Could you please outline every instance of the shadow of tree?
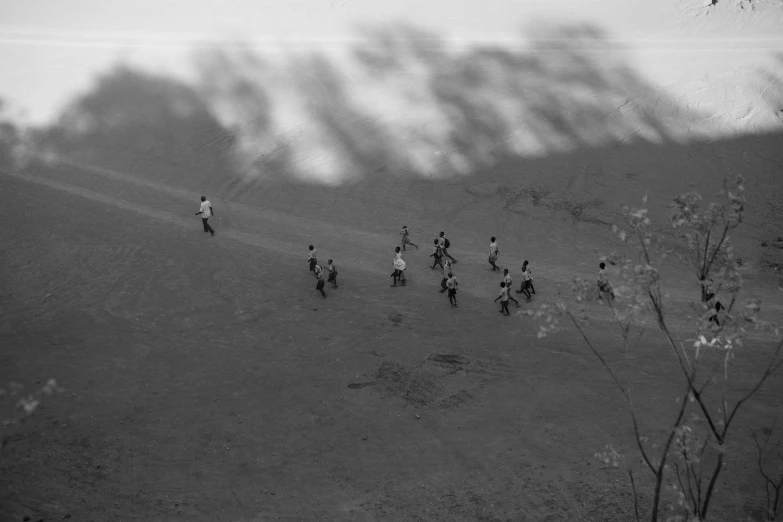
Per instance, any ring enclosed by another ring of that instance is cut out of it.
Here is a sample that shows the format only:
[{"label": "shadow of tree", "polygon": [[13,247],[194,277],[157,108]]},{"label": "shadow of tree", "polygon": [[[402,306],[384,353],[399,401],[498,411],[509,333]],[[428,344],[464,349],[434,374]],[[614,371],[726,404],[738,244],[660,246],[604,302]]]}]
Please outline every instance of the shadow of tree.
[{"label": "shadow of tree", "polygon": [[71,102],[54,125],[37,131],[37,147],[64,156],[74,161],[115,169],[163,183],[211,187],[219,183],[216,177],[234,172],[234,160],[227,147],[233,140],[232,134],[215,119],[200,93],[182,82],[120,66],[103,75],[92,90]]},{"label": "shadow of tree", "polygon": [[357,59],[383,82],[402,69],[422,66],[431,96],[451,124],[447,143],[467,166],[459,170],[470,172],[491,167],[501,158],[532,153],[562,152],[582,146],[593,147],[645,139],[660,142],[673,139],[699,117],[690,111],[679,111],[671,98],[639,77],[627,63],[624,49],[608,41],[608,36],[594,26],[539,27],[526,32],[532,42],[529,47],[516,50],[484,46],[452,53],[433,35],[406,26],[381,28],[369,34],[372,43],[356,52]]},{"label": "shadow of tree", "polygon": [[763,86],[761,96],[767,106],[767,108],[774,117],[783,124],[783,53],[777,53],[774,58],[772,67],[765,68],[759,71],[760,82]]},{"label": "shadow of tree", "polygon": [[[212,136],[231,143],[235,163],[230,170],[246,182],[252,178],[291,178],[333,185],[367,179],[380,182],[394,174],[437,179],[485,175],[498,167],[505,169],[526,157],[643,140],[666,142],[684,134],[699,117],[679,108],[666,94],[644,82],[627,63],[623,50],[611,43],[603,32],[592,26],[538,26],[529,32],[533,45],[515,50],[492,45],[453,51],[435,35],[405,24],[361,29],[363,40],[339,66],[322,52],[287,56],[283,65],[273,63],[247,47],[209,50],[195,57],[200,79],[194,88],[120,67],[102,78],[92,92],[72,102],[45,141],[65,150],[92,148],[112,152],[113,161],[126,166],[136,154],[171,157],[172,151],[187,150],[190,160],[181,165],[195,172],[182,179],[199,180],[197,172],[225,167],[205,145]],[[295,105],[303,117],[296,125],[297,133],[287,132],[279,107]],[[183,173],[167,169],[165,176],[174,181]]]},{"label": "shadow of tree", "polygon": [[19,131],[16,125],[6,117],[5,110],[5,104],[4,100],[0,99],[0,169],[5,169],[13,167],[13,151],[19,140]]},{"label": "shadow of tree", "polygon": [[[565,214],[566,225],[592,224],[608,229],[613,215],[601,207],[609,203],[633,202],[649,191],[652,200],[661,203],[690,184],[714,185],[727,168],[748,175],[748,197],[756,202],[779,202],[778,156],[767,157],[765,151],[780,153],[780,134],[728,138],[722,141],[695,140],[707,115],[678,106],[676,100],[635,73],[624,52],[599,29],[589,26],[541,26],[529,31],[530,45],[464,45],[460,48],[416,27],[400,24],[361,29],[364,40],[339,57],[323,51],[280,55],[262,55],[248,46],[204,51],[195,56],[197,75],[193,84],[120,66],[104,74],[91,90],[73,101],[55,124],[37,131],[37,146],[80,163],[98,165],[176,187],[186,187],[214,197],[278,209],[290,216],[312,216],[365,231],[388,230],[418,217],[433,224],[458,230],[466,250],[493,234],[510,239],[523,235],[524,247],[544,262],[561,263],[569,276],[580,267],[573,257],[589,254],[603,236],[583,234],[581,229],[563,235],[551,216]],[[330,237],[330,248],[338,249],[339,237]],[[749,213],[747,217],[761,224],[765,218]],[[660,217],[664,211],[656,207],[650,213]]]},{"label": "shadow of tree", "polygon": [[[102,77],[92,90],[72,102],[56,124],[40,132],[41,144],[75,160],[105,166],[172,184],[199,188],[220,198],[240,200],[318,215],[325,207],[345,204],[361,215],[376,216],[386,208],[382,221],[436,212],[448,220],[481,195],[492,198],[494,207],[524,216],[546,218],[553,212],[604,226],[613,220],[606,203],[631,201],[647,192],[661,203],[690,183],[715,184],[727,168],[758,177],[758,191],[767,174],[756,174],[755,159],[726,154],[710,137],[709,115],[684,106],[635,72],[625,51],[600,29],[589,25],[538,25],[527,30],[516,44],[471,45],[450,43],[435,34],[404,23],[358,28],[360,39],[343,54],[325,50],[294,53],[260,52],[248,46],[208,49],[194,54],[197,76],[193,85],[119,66]],[[663,217],[663,209],[651,209],[653,219]]]}]

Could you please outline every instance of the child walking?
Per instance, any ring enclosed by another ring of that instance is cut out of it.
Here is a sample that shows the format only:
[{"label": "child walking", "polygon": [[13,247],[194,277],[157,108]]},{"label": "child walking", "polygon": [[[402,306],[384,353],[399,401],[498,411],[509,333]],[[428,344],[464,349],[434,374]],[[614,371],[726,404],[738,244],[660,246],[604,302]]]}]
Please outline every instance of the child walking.
[{"label": "child walking", "polygon": [[315,273],[315,267],[317,264],[316,251],[313,245],[309,245],[308,261],[309,265],[309,270],[314,273]]},{"label": "child walking", "polygon": [[492,270],[495,271],[495,270],[500,271],[500,269],[495,263],[499,254],[499,250],[497,244],[496,238],[491,236],[491,241],[489,249],[489,256],[488,261],[492,266]]},{"label": "child walking", "polygon": [[326,296],[324,289],[323,270],[317,263],[314,267],[314,272],[317,280],[317,284],[316,288],[321,294],[324,299]]},{"label": "child walking", "polygon": [[441,231],[437,240],[440,247],[443,253],[443,256],[449,258],[454,264],[458,261],[452,257],[448,252],[448,248],[450,247],[450,242],[445,236],[445,232]]},{"label": "child walking", "polygon": [[443,277],[441,283],[441,288],[440,292],[442,293],[446,291],[447,287],[447,281],[451,272],[452,264],[451,260],[447,259],[443,262]]},{"label": "child walking", "polygon": [[[512,279],[509,273],[509,269],[504,269],[504,281],[506,289],[509,290],[512,288]],[[509,299],[515,302],[515,306],[519,308],[519,303],[509,292],[509,296],[508,294]]]},{"label": "child walking", "polygon": [[509,293],[507,288],[505,282],[500,283],[501,290],[498,296],[494,301],[496,302],[500,300],[501,307],[500,312],[507,316],[511,314],[508,308]]},{"label": "child walking", "polygon": [[433,253],[429,256],[434,258],[434,262],[431,268],[432,270],[435,266],[440,265],[443,270],[443,264],[442,260],[443,254],[441,247],[440,249],[439,243],[436,238],[434,241]]},{"label": "child walking", "polygon": [[532,279],[528,267],[528,262],[524,260],[522,267],[522,280],[519,294],[522,293],[526,296],[527,302],[531,302],[532,298],[530,290],[532,286]]},{"label": "child walking", "polygon": [[326,268],[329,274],[328,277],[328,282],[332,284],[334,288],[337,288],[338,286],[336,279],[338,273],[336,267],[334,264],[332,259],[328,260],[327,268]]},{"label": "child walking", "polygon": [[395,250],[394,261],[393,259],[394,272],[392,273],[393,281],[392,287],[397,287],[397,280],[399,279],[401,286],[405,286],[406,282],[404,272],[406,269],[406,265],[402,257],[401,251],[400,247],[396,247]]},{"label": "child walking", "polygon": [[409,233],[407,226],[403,226],[401,231],[400,233],[402,236],[402,250],[406,250],[406,244],[409,244],[413,246],[418,249],[420,247],[414,243],[410,240]]},{"label": "child walking", "polygon": [[203,228],[205,232],[209,232],[213,237],[215,233],[213,228],[209,225],[208,220],[214,213],[210,202],[206,199],[205,195],[201,197],[200,211],[194,214],[197,215],[201,215],[202,219]]},{"label": "child walking", "polygon": [[533,281],[532,272],[529,266],[529,261],[525,260],[522,265],[523,279],[524,281],[524,273],[526,272],[528,277],[526,285],[529,293],[536,294],[535,290],[533,286]]},{"label": "child walking", "polygon": [[453,273],[449,273],[446,283],[448,290],[448,296],[450,303],[452,307],[458,307],[456,296],[458,283],[456,278]]}]

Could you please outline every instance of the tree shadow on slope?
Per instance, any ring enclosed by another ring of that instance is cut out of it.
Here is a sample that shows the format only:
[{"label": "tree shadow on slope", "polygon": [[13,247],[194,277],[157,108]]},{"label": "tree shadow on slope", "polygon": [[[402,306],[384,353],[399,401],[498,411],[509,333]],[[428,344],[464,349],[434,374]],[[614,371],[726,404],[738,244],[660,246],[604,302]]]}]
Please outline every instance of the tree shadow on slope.
[{"label": "tree shadow on slope", "polygon": [[[320,51],[287,56],[283,65],[272,64],[248,50],[214,50],[199,58],[212,107],[230,108],[238,132],[252,145],[240,151],[245,169],[242,195],[255,198],[254,184],[269,188],[271,181],[293,184],[299,202],[330,200],[331,193],[361,194],[365,199],[412,210],[406,203],[413,185],[425,195],[435,195],[434,184],[441,180],[509,185],[547,182],[540,192],[583,193],[586,178],[601,170],[598,150],[641,143],[674,144],[705,116],[679,108],[672,98],[634,73],[622,49],[610,42],[606,34],[592,26],[538,27],[528,33],[534,43],[527,48],[499,45],[484,45],[455,50],[436,35],[406,24],[360,29],[361,41],[354,46],[347,60],[337,60]],[[299,114],[292,128],[278,119],[282,112]],[[254,124],[258,111],[263,113],[263,125]]]},{"label": "tree shadow on slope", "polygon": [[774,57],[772,67],[761,69],[759,74],[762,85],[762,89],[761,96],[767,106],[767,108],[782,125],[783,123],[783,53],[777,53]]},{"label": "tree shadow on slope", "polygon": [[[596,146],[637,136],[658,141],[668,140],[697,116],[686,111],[679,112],[667,95],[646,82],[627,63],[624,50],[599,29],[591,26],[537,26],[524,34],[531,42],[530,47],[516,50],[499,46],[479,46],[459,52],[451,52],[433,35],[408,26],[380,28],[368,34],[371,43],[356,53],[357,59],[382,80],[405,69],[422,66],[428,71],[427,79],[432,97],[452,123],[449,140],[453,148],[473,155],[471,164],[473,170],[492,165],[492,156],[515,155],[513,136],[520,135],[528,138],[530,150],[558,151],[575,146]],[[635,101],[641,98],[655,99],[656,109]]]},{"label": "tree shadow on slope", "polygon": [[0,169],[7,169],[12,168],[14,161],[14,150],[20,139],[20,132],[16,125],[5,115],[5,104],[4,100],[0,99]]},{"label": "tree shadow on slope", "polygon": [[149,180],[181,186],[216,187],[233,178],[235,163],[229,149],[235,138],[232,132],[222,126],[213,115],[200,93],[184,83],[173,79],[146,73],[120,65],[98,79],[93,89],[72,101],[54,124],[36,132],[36,147],[47,154],[53,153],[79,163],[107,168]]},{"label": "tree shadow on slope", "polygon": [[[623,50],[596,26],[538,26],[526,32],[530,44],[455,45],[430,32],[402,23],[358,29],[361,37],[345,57],[316,51],[277,56],[252,50],[249,46],[207,50],[196,55],[197,82],[193,85],[120,67],[101,78],[93,90],[73,101],[57,123],[43,132],[43,143],[72,158],[179,186],[197,187],[221,199],[238,199],[311,215],[322,215],[325,208],[347,205],[371,225],[383,227],[406,216],[421,217],[435,213],[448,220],[477,199],[506,214],[546,218],[553,212],[607,227],[612,217],[605,208],[640,198],[647,190],[652,200],[663,203],[690,184],[714,184],[730,169],[750,176],[749,197],[753,197],[753,176],[761,180],[763,156],[743,156],[740,150],[773,150],[774,137],[746,137],[729,145],[694,138],[710,116],[679,106],[675,99],[636,74]],[[652,208],[654,218],[663,214]]]}]

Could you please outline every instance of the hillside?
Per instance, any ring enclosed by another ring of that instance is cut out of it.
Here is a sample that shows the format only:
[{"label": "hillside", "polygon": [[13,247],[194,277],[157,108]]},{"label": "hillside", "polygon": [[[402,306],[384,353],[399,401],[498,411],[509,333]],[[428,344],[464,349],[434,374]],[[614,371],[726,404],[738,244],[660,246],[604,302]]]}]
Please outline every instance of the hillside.
[{"label": "hillside", "polygon": [[[780,3],[744,0],[710,5],[683,1],[660,3],[650,19],[682,22],[648,34],[665,43],[666,31],[683,31],[705,46],[712,34],[763,35],[745,63],[731,50],[698,80],[685,63],[655,61],[655,52],[673,59],[689,52],[633,47],[594,23],[534,24],[518,42],[462,42],[407,23],[360,26],[358,40],[347,47],[269,51],[248,44],[198,47],[189,56],[189,75],[172,74],[130,62],[108,67],[53,118],[23,130],[0,151],[6,224],[1,230],[0,382],[18,381],[29,388],[54,376],[65,389],[16,430],[0,462],[0,519],[151,520],[628,520],[633,506],[626,475],[593,458],[610,443],[635,466],[634,443],[623,402],[576,332],[568,329],[540,340],[537,323],[522,313],[502,318],[493,302],[500,280],[485,261],[490,235],[500,238],[500,263],[518,282],[521,261],[532,263],[537,294],[514,313],[555,302],[574,277],[594,278],[600,256],[620,247],[610,227],[620,220],[621,206],[649,198],[651,218],[669,246],[682,248],[666,219],[670,199],[692,185],[709,197],[731,173],[747,178],[747,220],[733,240],[746,285],[740,297],[759,297],[769,320],[781,320],[780,288],[783,160],[782,61],[759,49],[773,39],[769,21],[781,13]],[[761,486],[747,429],[764,430],[781,411],[783,380],[776,378],[748,403],[714,503],[713,520],[761,519]],[[681,386],[676,365],[653,324],[632,359],[642,429],[654,439],[668,423]],[[671,260],[662,265],[668,317],[683,343],[691,336],[697,283],[683,264]],[[453,310],[439,290],[440,273],[430,270],[429,245],[441,229],[451,238],[461,306]],[[732,363],[732,398],[747,390],[769,355],[770,339],[752,335]],[[612,365],[625,358],[607,307],[588,302],[589,332]],[[305,262],[309,243],[340,268],[340,286],[321,298]],[[408,286],[390,289],[391,256],[404,224],[422,249],[406,250]],[[202,194],[216,210],[211,238],[195,215]]]}]

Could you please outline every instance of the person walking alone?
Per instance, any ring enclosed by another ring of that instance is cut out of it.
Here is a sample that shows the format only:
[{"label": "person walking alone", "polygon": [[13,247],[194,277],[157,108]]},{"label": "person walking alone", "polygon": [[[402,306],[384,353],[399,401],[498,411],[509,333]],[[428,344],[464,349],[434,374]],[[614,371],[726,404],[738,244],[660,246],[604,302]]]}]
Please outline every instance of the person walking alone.
[{"label": "person walking alone", "polygon": [[197,215],[201,215],[203,227],[205,232],[209,232],[214,237],[215,232],[209,224],[208,220],[214,213],[210,201],[207,200],[205,196],[201,197],[200,211],[194,214]]},{"label": "person walking alone", "polygon": [[452,274],[454,273],[449,273],[446,283],[448,290],[448,295],[449,301],[452,307],[458,307],[457,299],[456,296],[457,292],[458,284],[457,278]]},{"label": "person walking alone", "polygon": [[400,234],[402,237],[402,250],[406,250],[406,245],[409,244],[414,247],[418,250],[418,246],[410,240],[410,235],[407,226],[403,226]]},{"label": "person walking alone", "polygon": [[392,287],[396,287],[398,278],[402,287],[406,285],[406,281],[404,273],[406,269],[406,264],[402,257],[401,248],[399,246],[395,248],[395,253],[393,261],[394,271],[392,274],[393,282]]},{"label": "person walking alone", "polygon": [[495,270],[500,271],[500,269],[495,263],[498,257],[499,253],[497,242],[495,236],[491,237],[491,242],[489,248],[489,255],[488,260],[492,267],[492,270],[495,271]]}]

